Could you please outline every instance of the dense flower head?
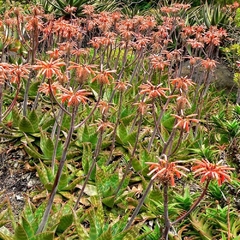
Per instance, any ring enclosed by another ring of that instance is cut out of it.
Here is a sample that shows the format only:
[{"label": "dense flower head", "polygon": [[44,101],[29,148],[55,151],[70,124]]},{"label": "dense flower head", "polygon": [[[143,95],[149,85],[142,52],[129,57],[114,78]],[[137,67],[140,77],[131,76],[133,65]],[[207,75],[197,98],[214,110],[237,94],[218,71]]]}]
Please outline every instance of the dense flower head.
[{"label": "dense flower head", "polygon": [[106,115],[111,107],[112,107],[114,106],[110,103],[106,101],[100,101],[98,105],[98,109],[99,108],[102,115]]},{"label": "dense flower head", "polygon": [[10,81],[13,83],[19,83],[22,78],[26,78],[25,79],[29,77],[30,70],[28,69],[30,69],[30,65],[26,63],[27,64],[12,64],[10,69],[9,72],[11,77]]},{"label": "dense flower head", "polygon": [[142,115],[146,114],[148,109],[150,105],[150,104],[145,103],[147,102],[142,101],[138,103],[134,103],[133,105],[139,107],[137,109],[138,113]]},{"label": "dense flower head", "polygon": [[169,88],[164,88],[160,86],[163,84],[160,84],[156,86],[155,86],[150,82],[148,80],[146,84],[139,85],[141,86],[138,87],[142,90],[140,90],[140,94],[144,94],[146,93],[149,97],[150,98],[155,98],[163,96],[166,98],[167,98],[167,97],[165,93],[166,90],[169,90]]},{"label": "dense flower head", "polygon": [[57,95],[59,95],[60,96],[62,103],[67,102],[68,102],[67,106],[77,106],[81,103],[82,103],[86,104],[88,100],[89,100],[87,96],[91,95],[91,92],[86,91],[88,90],[83,89],[77,90],[79,91],[74,92],[72,88],[70,86],[70,89],[61,88],[61,89],[63,93]]},{"label": "dense flower head", "polygon": [[188,133],[189,133],[190,129],[191,122],[192,123],[197,123],[200,121],[197,119],[191,117],[193,117],[197,115],[198,114],[193,114],[186,116],[181,116],[173,114],[170,115],[174,116],[177,120],[177,122],[175,126],[173,127],[175,128],[179,128],[179,129],[184,131]]},{"label": "dense flower head", "polygon": [[175,175],[178,179],[179,178],[183,175],[183,176],[187,176],[181,171],[189,171],[188,169],[182,166],[178,165],[179,161],[171,162],[169,162],[166,155],[164,153],[161,157],[157,157],[158,161],[157,163],[153,162],[146,162],[146,164],[150,165],[149,169],[150,171],[148,174],[149,176],[153,174],[154,174],[151,179],[158,179],[163,182],[169,182],[171,186],[175,186]]},{"label": "dense flower head", "polygon": [[46,61],[36,60],[36,62],[37,64],[32,66],[33,68],[34,69],[39,71],[38,76],[40,75],[44,75],[47,79],[49,79],[56,75],[56,76],[61,77],[62,75],[62,73],[60,67],[67,65],[60,59],[56,59],[55,61],[52,57],[48,62],[48,60]]},{"label": "dense flower head", "polygon": [[188,77],[179,77],[171,80],[171,84],[176,87],[176,88],[180,90],[180,92],[187,92],[190,85],[191,86],[195,85],[195,84],[192,80],[187,78]]},{"label": "dense flower head", "polygon": [[95,66],[97,65],[90,65],[78,64],[74,62],[70,62],[71,65],[68,68],[69,70],[74,69],[76,70],[77,81],[81,83],[82,83],[87,80],[90,75],[90,74],[94,74],[93,68],[97,67]]},{"label": "dense flower head", "polygon": [[8,77],[9,70],[11,67],[11,65],[7,63],[2,63],[4,62],[0,63],[0,84],[4,84],[5,81]]},{"label": "dense flower head", "polygon": [[116,83],[115,89],[121,92],[123,92],[127,90],[127,88],[133,86],[127,82],[119,81],[114,83]]},{"label": "dense flower head", "polygon": [[46,83],[42,83],[39,87],[38,89],[40,93],[41,92],[47,95],[50,95],[51,91],[53,95],[56,95],[57,91],[62,89],[63,88],[62,85],[57,82],[55,82],[51,84],[50,85]]},{"label": "dense flower head", "polygon": [[163,71],[166,67],[170,65],[170,62],[164,58],[164,57],[160,55],[161,56],[157,55],[150,55],[149,59],[150,59],[151,64],[154,69],[157,69]]},{"label": "dense flower head", "polygon": [[103,132],[108,128],[114,129],[112,128],[114,128],[112,123],[111,123],[108,121],[104,121],[101,119],[100,119],[96,121],[98,126],[97,131],[98,132]]},{"label": "dense flower head", "polygon": [[110,74],[116,72],[115,70],[103,70],[99,72],[95,72],[98,74],[92,79],[92,82],[97,81],[101,84],[105,84],[110,85],[110,83],[109,79],[113,79],[112,80],[114,79],[112,75]]},{"label": "dense flower head", "polygon": [[203,182],[207,180],[216,180],[218,181],[218,185],[222,185],[222,184],[225,180],[227,181],[231,181],[231,178],[228,172],[228,171],[233,170],[235,169],[233,168],[232,168],[227,165],[222,165],[222,160],[216,163],[210,163],[207,159],[203,159],[201,160],[197,160],[196,159],[195,164],[192,168],[194,174],[197,178],[197,176],[201,176],[201,182]]},{"label": "dense flower head", "polygon": [[206,60],[202,59],[201,61],[201,65],[204,66],[202,67],[209,71],[210,70],[214,70],[216,67],[217,61],[216,61],[212,59],[207,58]]}]

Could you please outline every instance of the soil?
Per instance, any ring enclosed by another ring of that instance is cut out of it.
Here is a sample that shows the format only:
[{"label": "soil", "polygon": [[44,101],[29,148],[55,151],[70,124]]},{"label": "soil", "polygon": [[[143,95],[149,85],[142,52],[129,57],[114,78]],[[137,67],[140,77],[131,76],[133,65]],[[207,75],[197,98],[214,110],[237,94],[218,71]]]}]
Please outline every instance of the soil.
[{"label": "soil", "polygon": [[24,205],[25,200],[25,196],[29,193],[42,186],[36,174],[35,168],[28,165],[28,157],[23,148],[19,147],[20,146],[15,147],[11,145],[5,145],[0,146],[0,203],[4,201],[5,199],[9,199],[11,204],[12,210],[16,218],[17,218],[19,214],[22,210]]}]

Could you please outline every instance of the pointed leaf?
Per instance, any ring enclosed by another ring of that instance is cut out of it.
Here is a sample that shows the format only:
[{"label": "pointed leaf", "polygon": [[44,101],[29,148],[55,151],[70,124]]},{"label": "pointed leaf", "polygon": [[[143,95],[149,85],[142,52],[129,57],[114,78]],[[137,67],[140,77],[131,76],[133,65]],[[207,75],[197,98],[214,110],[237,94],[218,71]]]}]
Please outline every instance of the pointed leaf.
[{"label": "pointed leaf", "polygon": [[19,125],[20,119],[20,115],[18,109],[14,107],[12,111],[13,126],[15,127]]},{"label": "pointed leaf", "polygon": [[53,152],[54,150],[54,146],[53,142],[50,137],[46,136],[46,134],[42,133],[41,132],[40,147],[44,155],[44,158],[50,160],[52,159]]},{"label": "pointed leaf", "polygon": [[29,239],[27,234],[25,230],[21,224],[19,223],[17,223],[17,228],[15,230],[14,239],[17,240],[27,240]]},{"label": "pointed leaf", "polygon": [[32,237],[36,234],[35,233],[31,225],[27,220],[26,218],[22,217],[22,225],[27,234],[30,239]]},{"label": "pointed leaf", "polygon": [[66,173],[62,173],[59,183],[58,187],[58,191],[63,190],[68,184],[68,174]]},{"label": "pointed leaf", "polygon": [[71,214],[73,213],[62,216],[59,223],[56,231],[59,233],[59,232],[61,233],[63,232],[72,224],[73,220],[73,214]]},{"label": "pointed leaf", "polygon": [[45,231],[45,232],[37,234],[33,239],[30,240],[53,240],[54,238],[54,232],[49,231]]},{"label": "pointed leaf", "polygon": [[29,133],[34,133],[35,131],[35,130],[32,123],[31,123],[29,119],[28,119],[24,116],[21,120],[19,124],[19,128],[22,132]]},{"label": "pointed leaf", "polygon": [[24,145],[24,148],[28,155],[36,159],[39,159],[37,158],[42,159],[43,157],[43,156],[37,152],[34,148],[30,148],[28,145]]},{"label": "pointed leaf", "polygon": [[73,209],[74,224],[75,222],[76,231],[79,238],[80,239],[89,239],[89,236],[86,230],[81,224],[78,217],[77,216],[75,211]]},{"label": "pointed leaf", "polygon": [[28,115],[28,119],[31,123],[33,127],[34,131],[35,132],[39,132],[39,120],[37,114],[35,110],[32,110]]}]

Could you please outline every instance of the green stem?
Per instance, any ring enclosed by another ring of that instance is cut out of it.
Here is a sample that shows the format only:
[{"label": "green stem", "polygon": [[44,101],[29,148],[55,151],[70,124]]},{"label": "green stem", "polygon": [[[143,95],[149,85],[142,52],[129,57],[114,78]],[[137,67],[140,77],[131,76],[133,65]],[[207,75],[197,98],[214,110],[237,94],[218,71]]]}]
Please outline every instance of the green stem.
[{"label": "green stem", "polygon": [[141,128],[142,120],[143,116],[141,114],[140,117],[138,127],[136,139],[133,149],[130,159],[127,165],[123,176],[120,183],[119,184],[117,190],[116,188],[115,197],[116,197],[123,184],[125,179],[127,176],[132,165],[132,161],[136,151],[139,138]]},{"label": "green stem", "polygon": [[199,197],[187,212],[177,219],[170,224],[173,225],[180,222],[184,219],[190,214],[192,213],[192,212],[198,205],[201,201],[205,195],[207,191],[210,181],[211,180],[207,180],[207,182],[204,189],[202,193]]},{"label": "green stem", "polygon": [[107,165],[111,162],[113,153],[115,146],[115,142],[116,138],[117,128],[119,124],[121,112],[122,106],[123,93],[121,90],[119,100],[119,106],[118,110],[117,119],[114,127],[113,134],[111,149],[111,151],[109,155],[109,157],[106,164]]},{"label": "green stem", "polygon": [[146,190],[145,191],[137,206],[134,211],[124,230],[127,230],[129,227],[130,229],[130,227],[138,213],[142,206],[144,202],[144,201],[148,194],[153,184],[154,180],[152,179],[149,183]]},{"label": "green stem", "polygon": [[168,235],[171,225],[169,220],[168,207],[168,182],[164,182],[163,185],[163,190],[164,206],[164,227],[163,238],[164,240],[168,240]]},{"label": "green stem", "polygon": [[75,204],[74,209],[76,211],[78,207],[78,205],[83,194],[88,181],[93,170],[96,164],[97,158],[99,154],[102,142],[103,135],[103,131],[101,131],[99,135],[99,136],[96,148],[94,154],[92,163],[90,168],[86,177],[83,185],[80,192],[77,200]]},{"label": "green stem", "polygon": [[73,109],[71,119],[70,128],[65,142],[63,151],[61,159],[59,165],[58,169],[54,182],[48,203],[43,216],[40,224],[36,233],[41,233],[44,229],[48,220],[53,203],[58,187],[62,173],[65,161],[66,161],[66,157],[67,153],[71,140],[74,129],[74,121],[77,111],[78,107],[76,105]]}]

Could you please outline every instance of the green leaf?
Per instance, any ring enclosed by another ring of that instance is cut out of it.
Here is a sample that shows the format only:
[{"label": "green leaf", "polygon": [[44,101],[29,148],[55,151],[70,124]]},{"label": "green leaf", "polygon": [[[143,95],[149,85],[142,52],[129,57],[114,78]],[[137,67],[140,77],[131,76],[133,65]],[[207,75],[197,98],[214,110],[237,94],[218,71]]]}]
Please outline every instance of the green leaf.
[{"label": "green leaf", "polygon": [[29,146],[25,145],[24,144],[24,148],[28,155],[29,155],[34,158],[38,158],[41,159],[44,157],[42,155],[37,152],[34,148],[30,148]]},{"label": "green leaf", "polygon": [[40,86],[40,81],[36,81],[32,83],[29,89],[29,96],[31,96],[35,97],[37,95],[39,84]]},{"label": "green leaf", "polygon": [[35,235],[35,233],[31,225],[27,220],[26,218],[22,217],[22,225],[28,236],[30,238]]},{"label": "green leaf", "polygon": [[28,115],[28,119],[31,123],[33,127],[34,131],[35,132],[39,132],[39,120],[37,114],[35,110],[31,111],[30,112]]},{"label": "green leaf", "polygon": [[19,128],[22,132],[29,133],[34,133],[35,131],[33,124],[31,123],[29,119],[27,119],[24,115],[23,117],[19,124]]},{"label": "green leaf", "polygon": [[36,210],[34,213],[34,220],[32,224],[33,229],[34,227],[35,232],[36,232],[42,218],[45,211],[46,205],[45,203],[42,203]]},{"label": "green leaf", "polygon": [[133,132],[126,136],[124,140],[124,143],[129,144],[132,146],[135,144],[137,136],[137,131]]},{"label": "green leaf", "polygon": [[73,213],[62,216],[59,223],[56,231],[61,233],[63,232],[72,224],[73,220],[73,214],[71,214]]},{"label": "green leaf", "polygon": [[27,240],[29,239],[27,234],[25,230],[21,224],[19,223],[17,223],[17,228],[15,230],[14,239],[17,240]]},{"label": "green leaf", "polygon": [[19,126],[20,119],[20,115],[18,109],[14,107],[12,111],[12,114],[13,126],[17,127],[15,126]]},{"label": "green leaf", "polygon": [[84,127],[84,129],[82,135],[82,139],[81,137],[82,141],[83,142],[89,142],[89,132],[86,124]]},{"label": "green leaf", "polygon": [[92,147],[91,143],[83,143],[83,148],[82,163],[83,169],[85,174],[87,174],[89,169],[89,165],[91,164],[92,160]]},{"label": "green leaf", "polygon": [[67,183],[69,184],[61,190],[67,191],[71,191],[75,189],[73,188],[77,187],[75,186],[80,183],[80,182],[84,177],[85,176],[81,176],[75,179],[71,183]]},{"label": "green leaf", "polygon": [[53,142],[50,137],[46,136],[46,134],[42,133],[41,134],[40,143],[40,147],[44,155],[44,159],[51,160],[52,158],[53,153],[54,149],[54,145]]},{"label": "green leaf", "polygon": [[113,239],[112,236],[111,227],[110,227],[106,230],[108,231],[103,232],[100,237],[97,238],[97,240],[107,240],[105,239],[109,240],[112,240]]},{"label": "green leaf", "polygon": [[112,208],[114,205],[115,199],[115,195],[111,196],[110,196],[102,199],[103,204],[109,207],[110,208]]},{"label": "green leaf", "polygon": [[121,123],[118,127],[118,129],[117,130],[119,131],[117,131],[118,135],[121,140],[126,138],[127,134],[128,135],[125,125]]},{"label": "green leaf", "polygon": [[59,183],[58,187],[58,191],[60,191],[64,189],[68,184],[68,173],[62,173]]},{"label": "green leaf", "polygon": [[37,234],[34,238],[30,239],[32,240],[53,240],[54,238],[54,232],[48,231],[45,232]]},{"label": "green leaf", "polygon": [[89,239],[89,236],[86,230],[81,224],[78,217],[77,216],[75,211],[73,210],[74,223],[76,228],[77,236],[78,234],[79,239]]},{"label": "green leaf", "polygon": [[[40,165],[42,166],[36,165],[36,169],[40,180],[41,182],[45,187],[48,186],[49,182],[49,177],[47,172],[46,169],[41,161],[40,160]],[[49,188],[48,190],[50,190]]]},{"label": "green leaf", "polygon": [[132,161],[132,166],[136,172],[143,170],[142,169],[142,167],[138,158],[133,158]]},{"label": "green leaf", "polygon": [[53,119],[45,120],[41,126],[41,129],[44,130],[48,129],[49,127],[54,125],[55,119],[51,118]]}]

